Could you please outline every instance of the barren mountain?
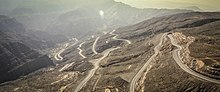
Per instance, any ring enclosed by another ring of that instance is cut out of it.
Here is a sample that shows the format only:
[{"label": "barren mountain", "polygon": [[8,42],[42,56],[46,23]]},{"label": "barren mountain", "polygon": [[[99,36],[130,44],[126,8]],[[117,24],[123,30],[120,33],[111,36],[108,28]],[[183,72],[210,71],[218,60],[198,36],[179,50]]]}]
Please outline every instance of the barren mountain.
[{"label": "barren mountain", "polygon": [[[130,6],[123,3],[117,2],[110,0],[106,0],[108,1],[99,2],[95,2],[90,6],[75,6],[75,8],[69,12],[62,14],[57,18],[53,21],[51,23],[47,24],[46,31],[49,31],[49,33],[56,34],[62,34],[66,36],[82,36],[96,33],[97,32],[104,30],[107,28],[117,28],[119,27],[131,25],[147,19],[150,19],[154,17],[158,17],[175,14],[181,13],[192,12],[192,10],[171,9],[152,9],[150,8],[140,9],[133,7]],[[98,14],[101,10],[103,13],[103,15]],[[95,6],[95,5],[99,5],[100,6]],[[62,33],[59,32],[63,31],[62,32]]]},{"label": "barren mountain", "polygon": [[33,92],[33,91],[46,92],[92,92],[90,91],[97,92],[142,92],[169,91],[173,91],[177,92],[181,91],[206,92],[216,92],[220,91],[219,68],[219,51],[220,13],[216,12],[195,12],[191,13],[185,13],[161,17],[151,19],[129,26],[123,27],[116,29],[108,29],[106,33],[98,35],[88,39],[77,40],[73,43],[68,42],[63,45],[60,50],[54,53],[55,57],[59,57],[57,61],[62,62],[58,65],[53,67],[49,67],[19,80],[14,81],[1,86],[0,91]]},{"label": "barren mountain", "polygon": [[50,39],[44,40],[43,36],[40,37],[42,38],[37,37],[41,35],[39,35],[30,33],[31,32],[26,32],[26,31],[22,24],[17,22],[16,20],[5,16],[0,16],[0,43],[0,61],[1,65],[0,72],[0,77],[1,83],[19,78],[19,77],[33,72],[39,69],[52,65],[54,65],[52,60],[46,55],[38,52],[44,48],[54,47],[55,43],[51,40]]},{"label": "barren mountain", "polygon": [[[135,23],[144,19],[149,19],[153,17],[156,17],[174,14],[186,12],[193,12],[186,10],[182,10],[156,9],[139,9],[129,6],[125,4],[116,2],[112,0],[98,0],[68,1],[54,0],[54,2],[50,2],[50,0],[42,0],[34,1],[22,0],[18,1],[14,0],[8,1],[0,1],[1,8],[0,11],[1,14],[0,19],[0,37],[1,60],[2,64],[1,75],[2,80],[1,83],[12,80],[17,79],[22,76],[26,76],[28,74],[51,65],[63,63],[59,61],[71,61],[70,57],[76,60],[80,61],[82,59],[76,55],[78,50],[80,51],[79,55],[81,55],[83,60],[88,60],[101,57],[99,53],[113,46],[123,45],[123,40],[114,40],[104,41],[104,42],[97,39],[94,41],[95,37],[107,32],[100,32],[106,29],[116,28],[120,26],[130,25]],[[91,68],[92,64],[87,62],[83,68]],[[77,47],[77,50],[73,47],[80,42],[81,46]],[[68,56],[68,59],[61,57],[64,55]],[[88,2],[89,1],[92,3],[88,6],[86,2]],[[83,43],[85,39],[91,39],[87,41]],[[89,50],[86,53],[83,49]],[[79,38],[80,40],[79,42],[75,37]],[[79,70],[83,69],[80,66],[78,69]],[[98,14],[102,11],[103,15]],[[90,67],[84,67],[88,64]],[[63,44],[67,42],[69,44]],[[91,50],[91,45],[93,47]],[[66,66],[73,65],[71,64]],[[94,38],[90,38],[91,36]],[[96,42],[95,44],[92,42]],[[99,46],[96,48],[94,47]]]}]

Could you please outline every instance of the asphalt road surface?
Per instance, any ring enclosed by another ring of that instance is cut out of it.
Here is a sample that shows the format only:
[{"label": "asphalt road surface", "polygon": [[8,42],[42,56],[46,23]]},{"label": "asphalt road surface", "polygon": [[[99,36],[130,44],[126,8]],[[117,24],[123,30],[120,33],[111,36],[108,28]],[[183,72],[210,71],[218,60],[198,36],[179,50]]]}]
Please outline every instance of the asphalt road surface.
[{"label": "asphalt road surface", "polygon": [[163,39],[166,37],[167,33],[165,33],[161,36],[160,41],[160,43],[154,48],[154,52],[155,52],[153,56],[151,56],[149,60],[143,65],[145,66],[142,66],[142,67],[138,72],[133,78],[130,84],[130,90],[129,88],[130,92],[135,92],[135,89],[137,81],[139,80],[142,75],[144,71],[149,65],[152,60],[157,56],[159,52],[161,47],[162,47]]},{"label": "asphalt road surface", "polygon": [[186,72],[192,75],[207,81],[215,83],[220,84],[220,80],[212,78],[209,77],[196,72],[191,69],[186,65],[181,62],[183,62],[180,58],[180,50],[183,48],[181,46],[177,44],[176,40],[171,36],[173,35],[168,35],[169,39],[170,38],[172,45],[176,46],[177,48],[177,49],[173,51],[173,57],[174,59],[181,69],[182,69]]}]

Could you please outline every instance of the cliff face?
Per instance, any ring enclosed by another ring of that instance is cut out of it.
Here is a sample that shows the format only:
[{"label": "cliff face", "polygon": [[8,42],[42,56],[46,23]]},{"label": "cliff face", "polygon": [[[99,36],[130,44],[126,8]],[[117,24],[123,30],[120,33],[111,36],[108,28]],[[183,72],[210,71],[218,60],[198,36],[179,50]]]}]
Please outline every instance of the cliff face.
[{"label": "cliff face", "polygon": [[[0,16],[0,63],[0,83],[18,78],[20,76],[25,75],[32,72],[44,67],[51,66],[49,65],[54,65],[52,61],[45,55],[43,55],[32,49],[42,49],[44,44],[50,44],[45,41],[44,42],[39,40],[34,34],[31,35],[25,32],[25,29],[22,24],[19,23],[15,20],[5,16]],[[47,45],[43,47],[47,47],[49,45]]]}]

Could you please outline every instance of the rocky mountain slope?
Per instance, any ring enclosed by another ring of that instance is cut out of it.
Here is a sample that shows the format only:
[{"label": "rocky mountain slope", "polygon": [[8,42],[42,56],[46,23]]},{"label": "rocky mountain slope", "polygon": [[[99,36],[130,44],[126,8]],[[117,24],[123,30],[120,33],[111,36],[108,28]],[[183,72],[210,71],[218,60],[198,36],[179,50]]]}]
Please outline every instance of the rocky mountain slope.
[{"label": "rocky mountain slope", "polygon": [[[101,29],[101,31],[106,28],[113,28],[126,25],[131,24],[140,20],[149,18],[157,16],[173,14],[185,12],[192,12],[185,10],[166,10],[148,9],[142,10],[120,3],[118,3],[112,0],[105,0],[107,1],[100,0],[98,1],[96,0],[92,3],[88,5],[84,2],[89,0],[77,1],[69,1],[68,0],[69,4],[65,3],[62,1],[58,0],[51,2],[48,0],[42,0],[30,2],[31,1],[22,0],[20,1],[13,0],[9,1],[1,1],[1,14],[7,15],[11,17],[4,16],[0,15],[0,40],[2,57],[3,66],[1,71],[2,73],[2,82],[13,79],[15,79],[22,75],[25,75],[41,68],[45,67],[49,65],[53,65],[51,60],[44,54],[48,54],[50,58],[51,56],[51,49],[56,50],[55,46],[60,46],[57,44],[70,40],[66,38],[79,37],[86,38],[91,35],[98,34]],[[106,45],[102,47],[99,47],[97,51],[101,52],[111,46]],[[110,44],[118,45],[120,41],[110,41],[109,45]],[[37,63],[38,61],[40,65],[37,64],[37,66],[30,69],[28,67],[33,65]],[[104,11],[104,17],[99,14],[100,10]],[[132,17],[137,16],[134,14],[138,14],[137,18],[133,19]],[[124,16],[124,14],[131,14],[131,16]],[[31,70],[29,71],[21,72],[25,69]],[[148,12],[149,14],[145,16],[144,12]],[[11,71],[9,73],[4,75],[4,73]],[[128,19],[132,19],[134,20],[126,20]],[[92,54],[87,52],[86,54]],[[39,58],[45,59],[43,60],[37,58]],[[66,7],[61,7],[63,5]],[[144,15],[143,17],[140,15]]]},{"label": "rocky mountain slope", "polygon": [[[74,6],[77,8],[75,8],[69,12],[62,14],[51,23],[47,27],[46,31],[49,31],[50,33],[57,34],[61,34],[69,36],[75,36],[86,35],[94,33],[97,33],[97,31],[103,31],[103,29],[110,28],[116,28],[124,26],[131,25],[150,18],[163,16],[181,13],[192,12],[191,10],[171,9],[152,9],[148,8],[144,9],[140,9],[133,7],[130,6],[123,3],[112,1],[114,0],[109,0],[101,2],[96,2],[92,3],[87,6]],[[104,15],[99,15],[100,11],[102,11]],[[82,2],[78,4],[85,4]],[[62,33],[59,32],[62,31]]]},{"label": "rocky mountain slope", "polygon": [[0,72],[0,83],[16,79],[21,76],[26,74],[31,73],[41,68],[43,68],[49,66],[54,65],[52,61],[47,55],[39,53],[37,50],[41,50],[45,48],[54,47],[55,43],[54,42],[49,40],[50,39],[44,40],[42,39],[44,38],[38,38],[37,35],[27,32],[21,23],[19,23],[14,19],[4,16],[1,15],[0,18],[0,61],[1,65]]},{"label": "rocky mountain slope", "polygon": [[178,92],[180,91],[207,92],[216,92],[220,91],[219,68],[219,58],[218,60],[219,52],[218,41],[219,37],[218,35],[219,29],[220,13],[216,12],[195,12],[193,13],[186,13],[173,15],[150,19],[130,26],[106,30],[109,33],[98,35],[89,39],[81,40],[77,43],[67,47],[61,55],[64,59],[61,61],[65,62],[55,67],[51,67],[22,79],[11,82],[10,83],[0,87],[0,90],[5,91],[13,91],[20,92],[25,91],[29,92],[36,91],[43,92],[47,91],[52,92],[92,92],[90,91],[99,92],[141,92],[170,91]]}]

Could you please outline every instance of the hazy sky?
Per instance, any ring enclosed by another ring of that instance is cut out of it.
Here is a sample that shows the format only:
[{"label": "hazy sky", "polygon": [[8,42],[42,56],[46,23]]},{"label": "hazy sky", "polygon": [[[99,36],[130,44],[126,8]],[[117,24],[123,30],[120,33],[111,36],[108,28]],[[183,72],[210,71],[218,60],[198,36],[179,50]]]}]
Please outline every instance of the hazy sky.
[{"label": "hazy sky", "polygon": [[202,9],[203,10],[210,11],[208,10],[215,11],[220,11],[220,0],[114,0],[116,1],[125,3],[135,7],[142,8],[179,8],[183,7],[196,6]]}]

